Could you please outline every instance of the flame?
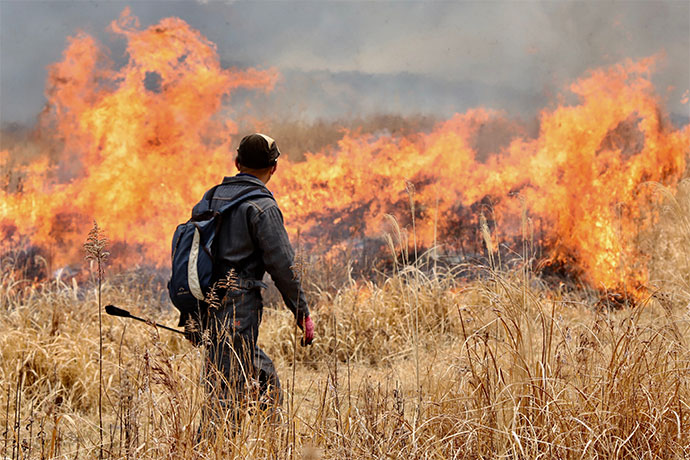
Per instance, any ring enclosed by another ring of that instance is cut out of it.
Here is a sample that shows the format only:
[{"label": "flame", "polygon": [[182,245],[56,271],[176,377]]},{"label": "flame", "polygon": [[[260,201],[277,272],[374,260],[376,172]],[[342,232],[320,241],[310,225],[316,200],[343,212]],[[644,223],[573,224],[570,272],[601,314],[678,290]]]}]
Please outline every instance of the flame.
[{"label": "flame", "polygon": [[128,249],[129,263],[163,263],[169,250],[170,233],[176,224],[188,217],[191,203],[195,202],[213,180],[227,170],[231,162],[226,151],[236,142],[234,123],[218,115],[225,98],[238,88],[270,89],[278,75],[273,71],[222,69],[214,45],[180,19],[170,18],[141,31],[137,20],[127,9],[111,25],[111,30],[127,39],[128,62],[118,70],[91,36],[81,33],[70,39],[61,61],[50,68],[47,89],[48,103],[41,118],[41,131],[54,133],[57,151],[28,167],[19,193],[0,192],[0,226],[4,227],[5,246],[21,244],[22,237],[28,236],[32,244],[51,249],[53,267],[81,260],[81,244],[92,220],[97,220],[113,243],[115,252]]},{"label": "flame", "polygon": [[575,104],[542,111],[540,115],[540,131],[537,138],[517,137],[505,148],[480,162],[471,141],[483,125],[501,117],[500,113],[479,109],[471,110],[437,126],[430,134],[417,136],[412,140],[383,137],[376,139],[350,134],[343,139],[335,152],[309,155],[304,163],[288,164],[276,179],[284,210],[294,228],[321,229],[324,222],[338,223],[349,216],[357,216],[348,230],[374,234],[384,231],[382,214],[406,207],[404,179],[416,184],[416,241],[427,247],[435,243],[438,234],[448,239],[461,233],[464,219],[470,218],[470,225],[476,228],[478,211],[467,214],[467,209],[481,210],[481,203],[491,203],[483,212],[493,214],[497,229],[512,239],[522,237],[524,210],[541,224],[543,244],[549,249],[551,259],[565,265],[595,287],[634,293],[647,283],[644,257],[636,248],[636,237],[651,224],[655,216],[642,214],[642,204],[649,198],[641,184],[652,180],[674,185],[683,173],[690,140],[690,126],[678,131],[661,115],[659,103],[648,77],[656,62],[651,58],[635,62],[629,61],[605,70],[598,70],[572,84],[570,89],[580,100]]},{"label": "flame", "polygon": [[[482,156],[474,143],[483,126],[506,119],[502,113],[477,107],[437,125],[432,132],[403,137],[362,135],[351,131],[331,150],[307,154],[305,162],[280,161],[279,171],[270,184],[285,215],[291,237],[334,245],[354,237],[375,238],[387,230],[383,217],[390,213],[411,230],[410,208],[414,208],[416,242],[424,248],[442,242],[448,250],[482,246],[477,223],[490,222],[497,241],[528,238],[528,224],[551,260],[568,266],[594,287],[635,291],[647,282],[644,254],[638,251],[635,238],[655,220],[643,210],[648,197],[642,184],[653,180],[674,186],[683,174],[690,141],[690,127],[674,128],[666,118],[649,78],[656,61],[650,58],[593,71],[569,86],[572,103],[541,111],[538,136],[514,135],[508,145]],[[6,248],[29,243],[49,249],[55,268],[81,259],[81,244],[94,218],[107,231],[114,253],[129,264],[167,265],[170,237],[177,223],[186,219],[203,192],[230,172],[231,154],[238,141],[237,127],[223,112],[225,99],[238,87],[269,91],[277,77],[276,71],[222,69],[214,45],[180,19],[170,18],[143,30],[127,9],[110,28],[127,40],[128,62],[118,70],[93,38],[83,33],[70,39],[62,61],[51,67],[47,86],[48,104],[41,118],[41,131],[55,133],[54,149],[21,170],[22,186],[0,190],[0,228]],[[0,167],[6,170],[11,152],[1,152]]]}]

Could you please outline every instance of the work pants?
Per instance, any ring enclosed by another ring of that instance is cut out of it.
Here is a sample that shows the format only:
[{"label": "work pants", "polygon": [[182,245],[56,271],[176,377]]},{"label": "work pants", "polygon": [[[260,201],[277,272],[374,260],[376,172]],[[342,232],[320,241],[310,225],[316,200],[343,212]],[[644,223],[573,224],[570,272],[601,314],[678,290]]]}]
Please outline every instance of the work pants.
[{"label": "work pants", "polygon": [[280,384],[273,362],[257,345],[263,307],[259,289],[232,292],[225,296],[222,307],[218,309],[208,308],[206,323],[210,339],[206,349],[206,360],[204,373],[208,394],[209,409],[213,419],[230,417],[236,426],[247,409],[270,411],[272,416],[276,407],[282,403]]}]

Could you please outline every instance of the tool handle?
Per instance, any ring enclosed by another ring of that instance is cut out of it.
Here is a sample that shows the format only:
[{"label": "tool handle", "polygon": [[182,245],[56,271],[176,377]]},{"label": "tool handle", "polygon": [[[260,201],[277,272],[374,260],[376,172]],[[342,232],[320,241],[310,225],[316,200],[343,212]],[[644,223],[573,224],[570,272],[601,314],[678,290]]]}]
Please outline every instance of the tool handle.
[{"label": "tool handle", "polygon": [[166,326],[161,324],[150,321],[133,315],[126,310],[117,307],[113,305],[107,305],[105,308],[106,313],[110,315],[115,316],[126,318],[130,318],[139,321],[173,332],[185,335],[184,331]]},{"label": "tool handle", "polygon": [[110,315],[114,316],[123,317],[131,317],[131,314],[127,311],[111,304],[105,306],[105,312]]}]

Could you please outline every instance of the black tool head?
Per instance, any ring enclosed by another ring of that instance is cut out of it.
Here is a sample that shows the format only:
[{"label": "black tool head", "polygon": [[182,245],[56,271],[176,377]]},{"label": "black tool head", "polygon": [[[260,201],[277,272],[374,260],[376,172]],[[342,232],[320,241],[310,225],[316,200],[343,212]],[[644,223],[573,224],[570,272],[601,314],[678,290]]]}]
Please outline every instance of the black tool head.
[{"label": "black tool head", "polygon": [[125,317],[129,317],[132,315],[127,311],[119,308],[113,305],[106,305],[105,308],[106,313],[113,316]]}]

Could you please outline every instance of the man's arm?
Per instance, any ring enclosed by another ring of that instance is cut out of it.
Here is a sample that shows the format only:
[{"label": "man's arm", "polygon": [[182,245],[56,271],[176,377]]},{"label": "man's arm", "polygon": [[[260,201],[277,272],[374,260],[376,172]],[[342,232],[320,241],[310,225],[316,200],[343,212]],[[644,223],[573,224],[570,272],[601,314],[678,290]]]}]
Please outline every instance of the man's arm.
[{"label": "man's arm", "polygon": [[277,206],[270,206],[257,214],[253,220],[255,228],[257,241],[263,252],[263,261],[266,269],[281,294],[286,305],[294,314],[299,325],[303,324],[304,319],[309,316],[309,312],[299,276],[294,269],[294,252],[285,229],[282,214]]}]

